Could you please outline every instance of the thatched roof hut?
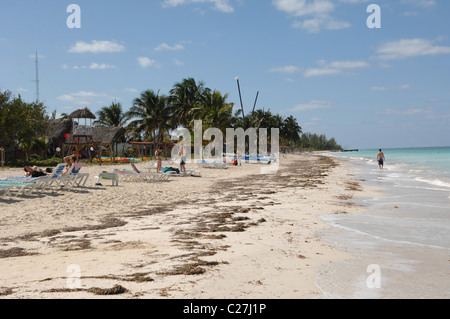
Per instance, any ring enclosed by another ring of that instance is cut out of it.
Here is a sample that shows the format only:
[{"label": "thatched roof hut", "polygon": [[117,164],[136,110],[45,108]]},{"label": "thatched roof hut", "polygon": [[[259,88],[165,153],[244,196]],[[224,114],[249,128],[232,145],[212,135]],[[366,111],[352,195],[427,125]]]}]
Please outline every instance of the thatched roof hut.
[{"label": "thatched roof hut", "polygon": [[83,108],[85,109],[80,109],[75,111],[69,115],[69,118],[72,119],[96,119],[96,116],[87,108]]},{"label": "thatched roof hut", "polygon": [[103,143],[118,143],[120,139],[124,136],[125,130],[124,128],[118,127],[94,127],[91,129],[92,137],[94,142]]},{"label": "thatched roof hut", "polygon": [[64,140],[64,135],[72,130],[72,120],[68,119],[58,119],[54,120],[51,120],[49,124],[49,130],[47,134],[52,144],[55,145],[59,144],[60,141]]},{"label": "thatched roof hut", "polygon": [[[68,119],[59,119],[50,121],[49,130],[47,134],[51,142],[55,145],[57,145],[61,142],[63,143],[67,142],[72,141],[73,132],[72,131],[72,120],[67,118]],[[125,128],[111,127],[92,127],[90,131],[92,135],[93,142],[100,143],[117,143],[123,136],[125,132]],[[67,133],[69,134],[69,138],[65,140],[65,135]]]}]

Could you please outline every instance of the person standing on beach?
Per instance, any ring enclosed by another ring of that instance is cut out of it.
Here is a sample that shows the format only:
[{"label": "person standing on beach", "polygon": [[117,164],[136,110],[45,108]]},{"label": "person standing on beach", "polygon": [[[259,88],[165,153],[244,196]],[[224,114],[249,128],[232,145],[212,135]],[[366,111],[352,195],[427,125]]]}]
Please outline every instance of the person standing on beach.
[{"label": "person standing on beach", "polygon": [[157,173],[160,173],[162,169],[162,162],[161,158],[162,148],[160,145],[155,152],[155,156],[157,160]]},{"label": "person standing on beach", "polygon": [[380,148],[379,151],[377,155],[377,159],[380,170],[384,170],[383,169],[385,158],[384,154]]},{"label": "person standing on beach", "polygon": [[185,166],[186,162],[186,158],[184,150],[184,145],[181,145],[180,148],[179,152],[180,160],[180,169],[183,174],[186,174],[186,170]]}]

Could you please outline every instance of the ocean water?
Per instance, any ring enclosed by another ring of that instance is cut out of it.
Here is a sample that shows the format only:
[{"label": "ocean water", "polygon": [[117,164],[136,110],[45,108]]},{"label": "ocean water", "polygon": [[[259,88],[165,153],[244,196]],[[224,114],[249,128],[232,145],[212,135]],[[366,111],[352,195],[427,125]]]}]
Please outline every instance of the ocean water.
[{"label": "ocean water", "polygon": [[[450,298],[450,147],[431,147],[423,148],[382,149],[386,159],[383,170],[379,170],[376,158],[379,149],[352,152],[332,153],[328,155],[346,160],[353,167],[352,174],[365,185],[376,187],[379,191],[380,196],[352,199],[364,208],[364,213],[355,215],[324,215],[320,218],[333,227],[331,231],[323,234],[324,239],[345,251],[359,256],[359,263],[354,260],[337,264],[334,270],[328,269],[320,280],[323,289],[333,296],[350,297],[375,297],[383,298],[408,296],[413,298],[432,297]],[[368,289],[363,280],[366,276],[363,263],[379,265],[384,272],[383,289]],[[339,275],[336,269],[340,269],[347,286],[346,292],[339,290],[339,286],[329,284],[333,281],[328,274]],[[358,281],[344,270],[352,269],[353,273],[359,273]]]}]

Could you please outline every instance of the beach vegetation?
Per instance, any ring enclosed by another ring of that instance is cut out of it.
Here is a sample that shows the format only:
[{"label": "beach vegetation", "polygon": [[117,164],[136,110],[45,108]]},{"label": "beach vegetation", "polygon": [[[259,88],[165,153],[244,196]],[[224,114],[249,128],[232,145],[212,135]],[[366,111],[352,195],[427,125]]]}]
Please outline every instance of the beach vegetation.
[{"label": "beach vegetation", "polygon": [[12,95],[10,91],[0,92],[0,146],[5,149],[5,156],[7,161],[14,156],[14,152],[20,148],[25,152],[26,159],[29,160],[30,151],[33,146],[41,145],[43,141],[38,139],[46,135],[49,123],[49,118],[46,113],[46,109],[43,103],[34,102],[28,103],[23,100],[20,95],[16,97]]},{"label": "beach vegetation", "polygon": [[124,112],[121,103],[112,102],[109,106],[105,106],[101,108],[101,110],[97,112],[97,120],[92,124],[99,127],[124,127],[129,119],[130,117],[129,112]]},{"label": "beach vegetation", "polygon": [[[301,126],[293,115],[284,116],[272,113],[269,108],[255,108],[243,117],[241,108],[234,110],[234,103],[228,101],[229,95],[211,89],[202,81],[197,81],[193,78],[186,78],[174,84],[168,95],[150,89],[141,93],[139,97],[134,99],[130,108],[126,110],[120,102],[114,101],[109,106],[104,106],[96,113],[97,118],[93,126],[124,128],[124,132],[120,138],[120,142],[132,141],[139,142],[153,142],[157,144],[164,142],[172,142],[171,133],[178,128],[186,128],[190,131],[194,131],[194,123],[197,119],[202,121],[202,130],[217,128],[224,133],[227,128],[254,128],[257,133],[260,128],[267,128],[267,137],[271,138],[272,128],[279,129],[280,146],[294,149],[327,150],[343,150],[334,138],[329,139],[323,134],[304,133]],[[28,103],[22,100],[21,96],[15,97],[9,91],[0,92],[0,146],[5,149],[6,162],[10,165],[24,165],[51,166],[53,159],[46,165],[42,161],[53,155],[48,141],[45,137],[51,120],[56,120],[56,110],[50,115],[46,114],[44,104],[36,102]],[[60,119],[67,118],[68,114],[61,114]]]},{"label": "beach vegetation", "polygon": [[323,134],[319,135],[314,133],[315,134],[309,133],[303,133],[300,138],[297,145],[301,148],[305,148],[315,150],[328,150],[339,151],[343,148],[338,144],[334,138],[329,139]]},{"label": "beach vegetation", "polygon": [[127,127],[132,136],[143,136],[144,140],[152,140],[158,144],[162,142],[165,135],[175,128],[173,113],[173,107],[169,102],[169,98],[164,95],[159,95],[159,90],[156,94],[153,90],[148,90],[143,92],[140,97],[135,99],[129,113],[130,117],[134,118]]}]

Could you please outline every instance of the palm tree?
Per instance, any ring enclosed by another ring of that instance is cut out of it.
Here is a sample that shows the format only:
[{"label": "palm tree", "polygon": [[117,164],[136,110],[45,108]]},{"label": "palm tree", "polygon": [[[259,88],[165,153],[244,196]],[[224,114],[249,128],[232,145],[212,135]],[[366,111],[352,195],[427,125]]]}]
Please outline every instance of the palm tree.
[{"label": "palm tree", "polygon": [[222,95],[219,91],[215,90],[212,92],[208,89],[204,91],[202,99],[201,104],[195,107],[191,111],[191,115],[196,119],[198,118],[203,120],[204,124],[204,127],[209,128],[213,127],[220,129],[224,134],[228,127],[231,127],[232,121],[232,117],[233,103],[227,103],[228,94]]},{"label": "palm tree", "polygon": [[300,125],[298,124],[296,119],[291,115],[285,119],[284,120],[281,127],[280,128],[280,134],[286,143],[289,143],[294,145],[300,142],[301,138],[300,135],[302,133],[302,129]]},{"label": "palm tree", "polygon": [[48,139],[45,137],[34,137],[32,138],[25,138],[21,139],[18,145],[19,149],[23,150],[25,153],[27,163],[28,162],[30,158],[30,152],[34,149],[39,151],[41,156],[45,158],[45,153],[48,148]]},{"label": "palm tree", "polygon": [[180,125],[186,127],[192,127],[194,118],[192,118],[192,109],[198,106],[201,102],[204,93],[207,88],[205,88],[204,82],[196,83],[195,79],[191,78],[186,78],[188,79],[184,79],[180,82],[175,83],[174,86],[170,92],[170,102],[174,108],[174,120],[175,124]]},{"label": "palm tree", "polygon": [[101,110],[97,112],[98,120],[94,122],[94,126],[105,127],[124,127],[126,122],[128,121],[130,116],[128,112],[124,113],[122,107],[121,103],[113,103],[109,106],[104,106]]},{"label": "palm tree", "polygon": [[159,92],[157,93],[151,90],[144,91],[140,97],[135,99],[133,105],[130,110],[129,113],[130,118],[138,118],[132,121],[127,127],[136,134],[143,135],[144,139],[152,138],[154,142],[158,144],[162,142],[164,134],[168,133],[174,128],[173,115],[173,110],[169,102],[169,98],[163,95],[159,97]]}]

